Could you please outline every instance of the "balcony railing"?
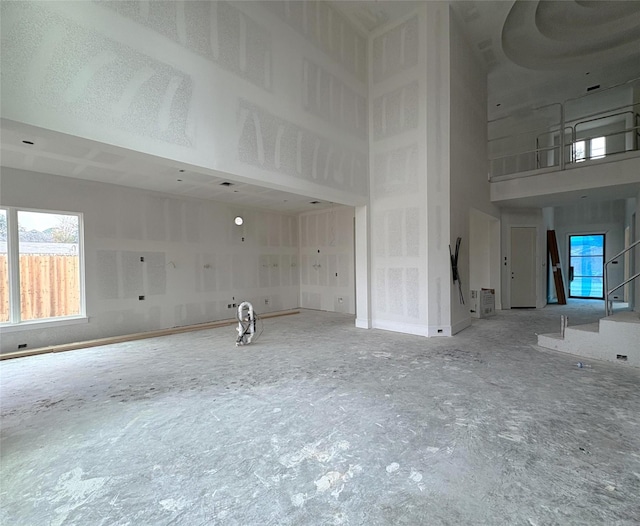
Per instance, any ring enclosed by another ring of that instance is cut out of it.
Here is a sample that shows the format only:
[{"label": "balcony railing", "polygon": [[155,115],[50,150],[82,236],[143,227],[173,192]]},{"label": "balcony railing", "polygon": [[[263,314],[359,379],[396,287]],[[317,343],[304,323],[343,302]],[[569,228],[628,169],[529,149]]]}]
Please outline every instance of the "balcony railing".
[{"label": "balcony railing", "polygon": [[[540,170],[547,171],[563,170],[582,162],[640,150],[640,101],[640,78],[630,82],[581,97],[517,113],[488,122],[489,180]],[[596,144],[604,143],[604,148],[596,150]]]}]

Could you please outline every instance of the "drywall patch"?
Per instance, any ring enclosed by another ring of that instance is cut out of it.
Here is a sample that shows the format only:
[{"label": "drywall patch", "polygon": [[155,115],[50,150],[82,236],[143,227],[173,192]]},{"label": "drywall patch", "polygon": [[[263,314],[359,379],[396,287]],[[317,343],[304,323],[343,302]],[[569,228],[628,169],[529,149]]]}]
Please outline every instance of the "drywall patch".
[{"label": "drywall patch", "polygon": [[416,207],[412,208],[405,209],[405,254],[409,257],[419,257],[420,253],[420,241],[421,237],[420,220],[420,209]]},{"label": "drywall patch", "polygon": [[379,313],[387,312],[387,308],[388,304],[387,299],[387,269],[383,268],[377,268],[375,271],[375,293],[374,300],[376,307],[376,311]]},{"label": "drywall patch", "polygon": [[386,197],[393,195],[405,195],[414,194],[418,185],[418,146],[414,144],[409,146],[378,154],[374,157],[373,172],[373,192],[375,196],[379,198]]},{"label": "drywall patch", "polygon": [[247,101],[240,99],[238,113],[239,138],[238,149],[239,159],[243,162],[260,167],[265,170],[300,178],[319,184],[356,193],[361,196],[366,194],[367,184],[366,157],[364,153],[350,150],[319,135],[290,122],[286,121]]},{"label": "drywall patch", "polygon": [[138,52],[134,49],[89,30],[49,10],[46,3],[16,2],[7,5],[2,16],[11,18],[14,22],[3,34],[2,64],[3,68],[2,85],[3,97],[7,100],[29,100],[31,104],[102,127],[121,130],[184,146],[192,146],[192,138],[188,133],[188,118],[193,90],[193,83],[191,77],[175,68]]},{"label": "drywall patch", "polygon": [[387,236],[388,256],[403,256],[403,242],[404,210],[391,210],[387,212]]},{"label": "drywall patch", "polygon": [[374,140],[380,140],[395,136],[408,131],[417,129],[418,125],[419,111],[419,84],[417,80],[392,91],[379,96],[373,102],[373,130]]},{"label": "drywall patch", "polygon": [[197,1],[175,2],[146,2],[147,8],[145,12],[138,8],[138,3],[94,0],[101,5],[114,10],[123,16],[164,35],[180,45],[204,57],[224,69],[266,90],[271,89],[271,66],[272,44],[271,34],[259,24],[231,4],[223,1],[207,2]]},{"label": "drywall patch", "polygon": [[144,291],[143,270],[144,263],[140,262],[140,252],[126,251],[122,251],[120,254],[121,263],[122,293],[122,298],[136,298]]},{"label": "drywall patch", "polygon": [[405,313],[404,283],[404,268],[389,268],[387,271],[388,280],[387,281],[387,291],[389,302],[390,312],[402,315]]},{"label": "drywall patch", "polygon": [[292,2],[272,1],[261,3],[264,7],[278,16],[316,46],[342,65],[350,72],[362,81],[366,81],[367,68],[366,39],[361,36],[345,16],[326,2],[313,0],[302,2]]},{"label": "drywall patch", "polygon": [[350,88],[341,80],[308,59],[303,59],[302,106],[306,111],[359,138],[365,140],[367,132],[367,99]]},{"label": "drywall patch", "polygon": [[118,255],[117,251],[107,250],[98,250],[96,254],[96,267],[98,283],[98,293],[102,299],[116,299],[119,297],[118,276]]},{"label": "drywall patch", "polygon": [[418,16],[416,15],[381,35],[373,39],[372,58],[373,70],[372,74],[374,84],[414,67],[418,65],[419,32],[418,27]]},{"label": "drywall patch", "polygon": [[145,252],[141,254],[145,260],[143,266],[144,273],[146,278],[145,292],[149,295],[162,295],[166,294],[167,278],[167,269],[166,256],[164,252]]},{"label": "drywall patch", "polygon": [[405,268],[405,289],[406,305],[407,309],[406,312],[409,317],[416,318],[420,318],[420,300],[419,296],[420,286],[420,272],[419,268]]}]

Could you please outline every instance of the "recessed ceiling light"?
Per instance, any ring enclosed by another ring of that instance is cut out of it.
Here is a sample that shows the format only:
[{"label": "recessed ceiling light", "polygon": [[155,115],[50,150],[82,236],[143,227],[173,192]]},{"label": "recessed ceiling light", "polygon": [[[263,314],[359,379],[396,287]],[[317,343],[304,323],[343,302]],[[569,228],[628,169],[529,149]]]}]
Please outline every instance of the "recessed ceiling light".
[{"label": "recessed ceiling light", "polygon": [[243,218],[240,216],[236,216],[234,220],[234,223],[239,226],[243,224]]},{"label": "recessed ceiling light", "polygon": [[179,171],[180,173],[184,173],[186,171],[184,169],[180,169]]},{"label": "recessed ceiling light", "polygon": [[317,204],[320,204],[320,201],[314,201],[310,202],[310,204],[315,204],[313,205]]},{"label": "recessed ceiling light", "polygon": [[233,183],[226,181],[219,184],[222,186],[228,187],[233,186]]},{"label": "recessed ceiling light", "polygon": [[27,140],[25,140],[21,141],[25,144],[32,145],[34,145],[34,142]]},{"label": "recessed ceiling light", "polygon": [[177,179],[178,182],[182,182],[182,179]]},{"label": "recessed ceiling light", "polygon": [[501,105],[501,103],[499,103],[495,105],[497,106],[495,107],[500,107]]},{"label": "recessed ceiling light", "polygon": [[595,85],[591,86],[586,89],[587,92],[599,89],[601,87],[600,84]]}]

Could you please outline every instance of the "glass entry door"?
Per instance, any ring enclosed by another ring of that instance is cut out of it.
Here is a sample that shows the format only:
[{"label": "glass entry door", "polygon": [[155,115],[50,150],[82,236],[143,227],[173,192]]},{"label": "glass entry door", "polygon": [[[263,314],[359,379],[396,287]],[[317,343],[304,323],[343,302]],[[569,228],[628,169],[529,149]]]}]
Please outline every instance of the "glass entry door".
[{"label": "glass entry door", "polygon": [[569,242],[569,298],[604,299],[603,282],[604,253],[604,235],[600,234],[592,235],[569,235]]}]

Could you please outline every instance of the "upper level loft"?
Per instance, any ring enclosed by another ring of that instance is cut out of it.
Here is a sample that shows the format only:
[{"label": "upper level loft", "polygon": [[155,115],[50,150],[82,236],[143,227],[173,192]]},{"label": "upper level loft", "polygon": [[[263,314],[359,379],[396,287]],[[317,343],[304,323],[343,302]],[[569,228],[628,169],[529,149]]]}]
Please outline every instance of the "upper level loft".
[{"label": "upper level loft", "polygon": [[631,157],[640,157],[640,78],[624,84],[601,90],[596,89],[581,97],[520,112],[488,122],[489,181],[498,182],[526,176],[562,171],[589,165],[594,161],[603,162],[622,160]]}]

